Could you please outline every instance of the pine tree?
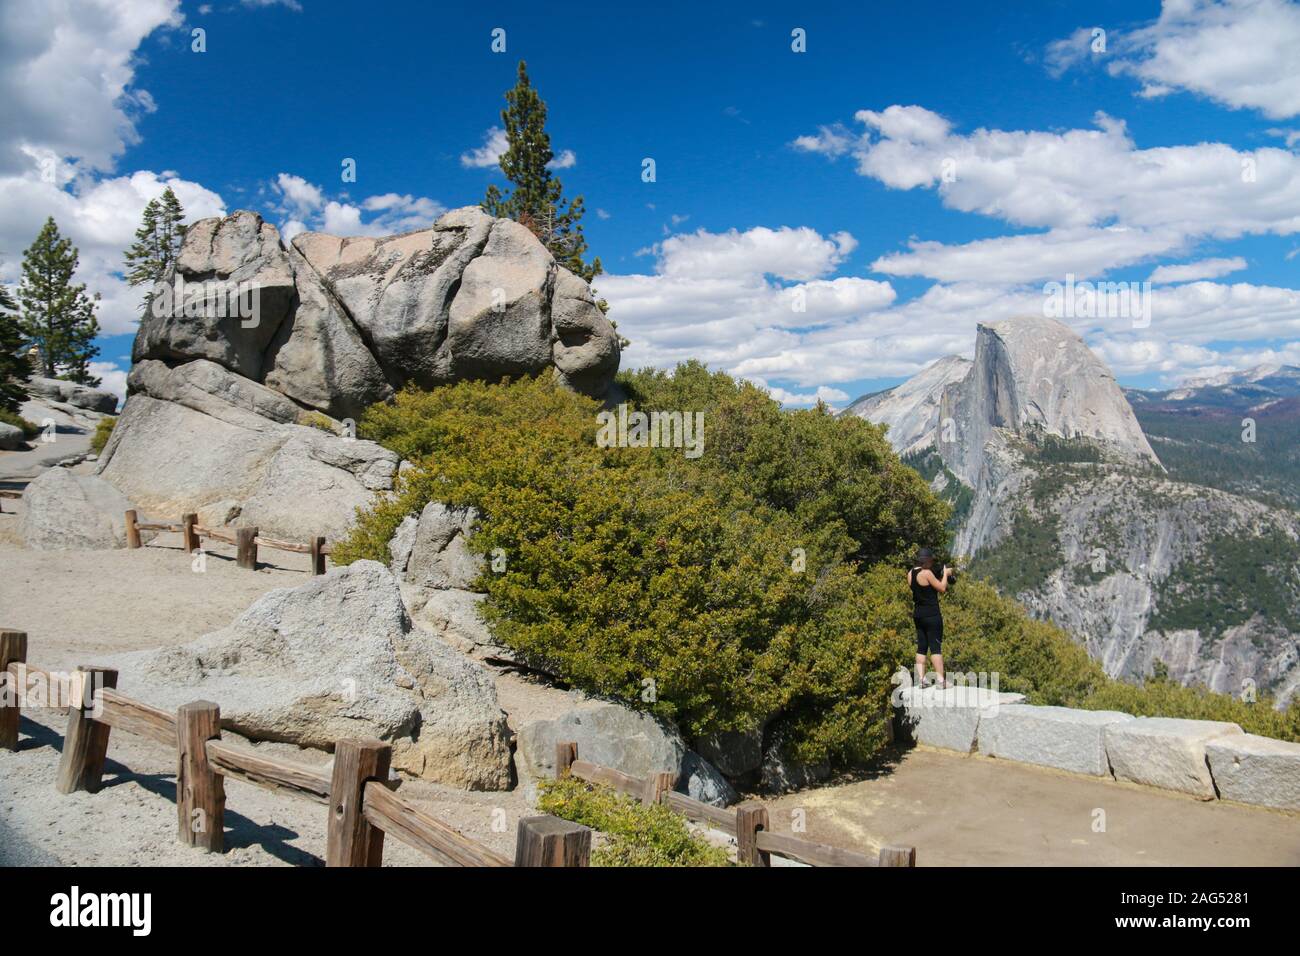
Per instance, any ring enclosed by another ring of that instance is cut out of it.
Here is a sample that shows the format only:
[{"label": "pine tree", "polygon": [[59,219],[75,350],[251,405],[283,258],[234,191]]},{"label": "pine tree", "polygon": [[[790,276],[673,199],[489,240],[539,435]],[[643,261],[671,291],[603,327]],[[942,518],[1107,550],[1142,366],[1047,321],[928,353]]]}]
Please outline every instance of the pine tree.
[{"label": "pine tree", "polygon": [[7,287],[0,283],[0,409],[15,413],[28,396],[25,384],[31,370],[18,320],[17,305]]},{"label": "pine tree", "polygon": [[489,186],[481,208],[492,216],[513,219],[528,227],[547,247],[559,262],[589,282],[604,271],[598,257],[589,264],[582,259],[587,247],[581,223],[585,210],[581,195],[566,203],[561,184],[548,167],[554,157],[545,127],[547,106],[530,83],[524,60],[519,62],[517,86],[505,93],[507,107],[501,114],[509,147],[498,160],[502,170],[515,188],[505,196],[495,184]]},{"label": "pine tree", "polygon": [[182,223],[184,212],[180,202],[169,186],[160,197],[149,201],[143,210],[142,223],[135,233],[135,241],[125,254],[126,278],[131,286],[150,285],[162,279],[170,265],[176,260],[186,228]]},{"label": "pine tree", "polygon": [[31,246],[24,253],[19,299],[22,313],[20,326],[26,340],[39,348],[41,356],[41,373],[47,377],[61,376],[69,380],[93,386],[100,382],[89,374],[88,364],[100,351],[93,343],[99,332],[95,311],[100,300],[97,294],[93,299],[85,293],[85,285],[72,283],[80,255],[71,241],[61,236],[54,219],[50,216]]}]

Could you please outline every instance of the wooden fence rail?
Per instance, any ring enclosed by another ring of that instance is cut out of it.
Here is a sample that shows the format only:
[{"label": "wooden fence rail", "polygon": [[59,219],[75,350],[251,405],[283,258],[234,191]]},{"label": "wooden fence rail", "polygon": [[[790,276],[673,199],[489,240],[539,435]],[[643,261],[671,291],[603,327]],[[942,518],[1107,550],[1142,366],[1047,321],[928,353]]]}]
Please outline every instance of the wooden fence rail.
[{"label": "wooden fence rail", "polygon": [[0,699],[0,748],[18,750],[20,709],[33,679],[46,687],[41,703],[69,713],[56,784],[60,793],[100,791],[111,731],[132,733],[175,749],[177,757],[176,798],[179,840],[211,852],[223,851],[226,776],[327,807],[326,866],[381,866],[385,834],[448,866],[588,866],[591,838],[589,828],[553,817],[531,817],[519,820],[513,861],[446,826],[390,788],[388,777],[391,746],[377,740],[341,740],[336,743],[333,768],[309,766],[221,740],[220,706],[209,701],[184,704],[174,714],[129,697],[116,690],[117,671],[85,666],[68,675],[27,666],[27,633],[0,628],[0,675],[5,683]]},{"label": "wooden fence rail", "polygon": [[738,861],[757,866],[770,866],[770,856],[774,854],[813,866],[826,867],[915,867],[915,847],[886,845],[875,855],[815,842],[768,830],[768,808],[759,801],[747,801],[730,810],[712,806],[675,791],[676,779],[672,773],[657,773],[648,778],[640,778],[577,758],[577,743],[565,741],[556,744],[556,776],[570,774],[585,781],[606,785],[645,804],[660,803],[696,822],[706,823],[736,837]]},{"label": "wooden fence rail", "polygon": [[332,553],[332,547],[323,536],[314,536],[305,542],[296,542],[260,535],[258,527],[241,527],[225,530],[199,524],[195,513],[186,513],[179,522],[148,522],[140,520],[137,511],[128,509],[125,513],[127,547],[133,549],[142,547],[140,531],[160,531],[183,534],[183,551],[190,554],[200,549],[202,538],[210,538],[235,546],[237,550],[237,564],[241,567],[256,571],[258,560],[258,548],[265,548],[309,555],[313,575],[325,574],[325,558]]}]

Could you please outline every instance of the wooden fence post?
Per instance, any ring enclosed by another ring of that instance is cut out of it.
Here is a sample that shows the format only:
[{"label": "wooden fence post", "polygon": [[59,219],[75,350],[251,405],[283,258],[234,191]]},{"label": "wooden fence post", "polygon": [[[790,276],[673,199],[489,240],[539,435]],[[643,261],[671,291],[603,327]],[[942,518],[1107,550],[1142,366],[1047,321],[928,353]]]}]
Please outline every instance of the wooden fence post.
[{"label": "wooden fence post", "polygon": [[882,847],[879,853],[879,866],[884,867],[915,867],[916,852],[915,847],[908,847],[892,845]]},{"label": "wooden fence post", "polygon": [[651,774],[646,781],[646,788],[642,798],[642,804],[647,805],[658,804],[664,793],[671,792],[676,785],[677,775],[672,772],[657,772]]},{"label": "wooden fence post", "polygon": [[325,574],[325,557],[324,548],[326,540],[324,536],[316,536],[311,538],[309,542],[310,548],[310,554],[313,576]]},{"label": "wooden fence post", "polygon": [[549,815],[526,817],[518,822],[515,867],[587,867],[589,863],[592,831],[587,827]]},{"label": "wooden fence post", "polygon": [[200,548],[199,537],[194,528],[197,523],[197,513],[187,513],[182,516],[183,547],[186,553],[193,553]]},{"label": "wooden fence post", "polygon": [[3,691],[0,695],[0,748],[16,751],[19,737],[21,689],[16,676],[8,672],[9,664],[25,664],[27,651],[27,633],[19,630],[0,629],[0,679],[4,680]]},{"label": "wooden fence post", "polygon": [[127,547],[131,549],[136,549],[141,547],[141,541],[138,527],[137,514],[136,510],[127,510],[125,513],[125,528]]},{"label": "wooden fence post", "polygon": [[236,529],[237,566],[255,571],[257,567],[257,541],[258,527],[242,527]]},{"label": "wooden fence post", "polygon": [[748,801],[737,806],[736,813],[737,858],[739,863],[763,867],[770,866],[770,854],[759,849],[757,845],[757,833],[768,828],[768,815],[766,806],[756,801]]},{"label": "wooden fence post", "polygon": [[573,762],[577,759],[577,742],[556,742],[556,752],[555,763],[557,780],[569,774]]},{"label": "wooden fence post", "polygon": [[387,779],[392,747],[375,739],[361,740],[341,740],[336,743],[329,802],[326,865],[330,867],[379,867],[382,863],[384,832],[366,821],[363,811],[364,789],[368,781],[377,780],[381,783]]},{"label": "wooden fence post", "polygon": [[180,841],[190,846],[197,846],[212,852],[222,852],[224,844],[224,811],[225,799],[223,778],[211,768],[207,755],[207,740],[220,739],[220,710],[217,704],[207,701],[197,701],[183,705],[178,709],[176,722],[178,765],[176,781],[176,800]]},{"label": "wooden fence post", "polygon": [[94,698],[95,685],[115,689],[118,674],[117,670],[78,666],[79,679],[71,681],[72,690],[79,693],[79,700],[70,701],[68,727],[65,735],[56,784],[58,792],[65,794],[81,790],[93,793],[99,791],[109,740],[110,726],[95,719],[94,715],[97,705]]}]

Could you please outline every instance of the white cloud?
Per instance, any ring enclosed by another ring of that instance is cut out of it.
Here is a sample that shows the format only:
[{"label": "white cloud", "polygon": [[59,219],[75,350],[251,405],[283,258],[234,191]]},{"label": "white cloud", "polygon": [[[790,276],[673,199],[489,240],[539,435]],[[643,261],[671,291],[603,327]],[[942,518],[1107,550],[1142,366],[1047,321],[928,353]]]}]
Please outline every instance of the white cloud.
[{"label": "white cloud", "polygon": [[765,227],[758,227],[742,232],[733,229],[725,233],[709,233],[702,229],[690,234],[676,235],[660,243],[656,250],[660,257],[658,272],[673,278],[719,278],[760,277],[767,274],[790,280],[804,280],[827,274],[839,265],[856,248],[856,240],[844,231],[825,238],[809,227],[772,229]]},{"label": "white cloud", "polygon": [[32,169],[32,155],[55,155],[88,170],[109,171],[125,148],[139,140],[134,123],[138,114],[152,110],[153,101],[146,91],[133,88],[134,52],[142,40],[157,29],[181,23],[178,0],[8,0],[0,6],[0,175],[16,174]]},{"label": "white cloud", "polygon": [[[1165,0],[1157,20],[1130,32],[1109,31],[1107,39],[1111,54],[1106,68],[1114,75],[1132,75],[1144,84],[1138,94],[1149,99],[1182,90],[1201,95],[1230,108],[1253,108],[1273,119],[1300,116],[1300,6],[1287,0]],[[1046,60],[1049,71],[1057,75],[1085,58],[1090,31],[1083,27],[1068,38],[1049,45]]]},{"label": "white cloud", "polygon": [[282,197],[287,208],[299,216],[305,216],[319,209],[323,203],[322,190],[318,187],[308,182],[303,178],[292,174],[280,173],[276,180],[276,189]]},{"label": "white cloud", "polygon": [[83,176],[65,188],[43,181],[35,173],[0,178],[0,274],[0,281],[17,282],[23,251],[30,245],[48,216],[53,216],[62,234],[77,246],[81,257],[76,281],[87,283],[87,291],[104,295],[97,315],[104,335],[133,333],[145,289],[129,287],[120,277],[125,249],[133,242],[145,204],[171,186],[185,209],[187,222],[226,213],[222,197],[197,183],[144,170],[127,175],[97,180]]},{"label": "white cloud", "polygon": [[1275,147],[1243,152],[1221,143],[1138,149],[1122,122],[1098,112],[1095,128],[1048,132],[979,129],[967,135],[954,133],[945,119],[921,107],[890,107],[882,112],[860,111],[856,116],[868,127],[851,148],[859,174],[896,189],[935,188],[945,206],[1001,219],[1017,227],[1050,230],[1036,235],[1006,237],[953,246],[914,240],[911,252],[883,256],[876,266],[899,275],[926,275],[950,281],[978,278],[1026,282],[1050,274],[1090,275],[1162,255],[1184,252],[1200,238],[1232,239],[1251,234],[1289,235],[1300,231],[1300,155]]},{"label": "white cloud", "polygon": [[461,165],[470,168],[488,168],[497,166],[501,155],[509,148],[505,130],[495,126],[488,129],[484,135],[484,141],[483,145],[463,153],[460,158]]},{"label": "white cloud", "polygon": [[285,242],[302,232],[310,230],[345,236],[385,236],[429,227],[447,208],[429,197],[418,197],[408,194],[388,193],[369,196],[357,203],[348,201],[346,196],[336,199],[327,198],[322,188],[294,174],[281,172],[271,186],[279,198],[275,209],[283,216],[279,227]]},{"label": "white cloud", "polygon": [[888,307],[896,297],[890,283],[850,276],[828,278],[857,244],[847,232],[825,237],[806,227],[759,228],[710,234],[703,230],[669,238],[655,247],[656,261],[653,274],[601,275],[593,285],[612,304],[612,314],[633,342],[624,355],[624,367],[669,366],[692,357],[758,380],[799,378],[802,384],[813,386],[858,376],[823,377],[823,369],[808,368],[796,375],[800,349],[809,328],[830,328],[853,320],[858,316]]},{"label": "white cloud", "polygon": [[100,379],[99,388],[113,393],[118,396],[119,402],[125,400],[128,370],[120,368],[115,362],[99,361],[91,361],[88,365],[91,375]]},{"label": "white cloud", "polygon": [[909,244],[910,252],[884,255],[873,262],[872,269],[891,275],[931,277],[946,282],[972,281],[1018,283],[1036,280],[1060,279],[1070,273],[1082,279],[1177,251],[1186,243],[1183,237],[1171,231],[1154,232],[1119,227],[1055,229],[1047,232],[995,238],[952,245],[935,242],[914,241]]},{"label": "white cloud", "polygon": [[822,401],[833,409],[850,401],[852,396],[842,390],[826,386],[819,386],[815,391],[808,393],[795,393],[779,387],[769,386],[759,378],[754,383],[766,389],[772,398],[784,405],[800,407],[811,407]]},{"label": "white cloud", "polygon": [[557,170],[572,168],[577,164],[576,154],[573,150],[565,149],[553,158],[551,162],[547,164],[548,168]]},{"label": "white cloud", "polygon": [[1047,48],[1045,55],[1045,65],[1050,75],[1058,77],[1087,58],[1099,56],[1091,50],[1094,43],[1093,28],[1079,27],[1068,37],[1052,42]]},{"label": "white cloud", "polygon": [[[462,154],[460,158],[461,165],[467,168],[493,168],[498,166],[500,158],[507,150],[509,145],[505,129],[494,126],[485,131],[483,144]],[[547,165],[548,169],[556,170],[572,168],[578,163],[576,153],[570,149],[563,149]]]},{"label": "white cloud", "polygon": [[1173,283],[1216,278],[1247,268],[1247,261],[1241,257],[1207,259],[1185,264],[1164,265],[1155,269],[1149,278],[1152,283]]},{"label": "white cloud", "polygon": [[248,8],[262,8],[276,6],[283,6],[295,12],[302,12],[303,8],[297,0],[241,0],[242,5]]},{"label": "white cloud", "polygon": [[821,153],[833,157],[837,157],[850,152],[857,138],[842,124],[822,125],[816,134],[798,136],[791,144],[796,149],[807,152]]}]

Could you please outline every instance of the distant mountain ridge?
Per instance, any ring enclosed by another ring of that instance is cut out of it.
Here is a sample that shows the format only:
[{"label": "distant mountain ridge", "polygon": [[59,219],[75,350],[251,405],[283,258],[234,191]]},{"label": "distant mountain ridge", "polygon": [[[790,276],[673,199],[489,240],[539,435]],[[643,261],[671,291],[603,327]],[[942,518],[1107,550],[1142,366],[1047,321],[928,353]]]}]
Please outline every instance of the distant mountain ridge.
[{"label": "distant mountain ridge", "polygon": [[[1283,495],[1300,440],[1287,447],[1288,427],[1300,425],[1300,369],[1276,365],[1219,375],[1157,393],[1121,388],[1108,368],[1071,329],[1056,321],[1033,317],[978,326],[974,362],[954,356],[939,360],[900,386],[858,399],[843,411],[889,426],[889,442],[955,506],[952,550],[972,557],[972,572],[989,578],[1041,617],[1050,618],[1076,635],[1112,676],[1141,680],[1161,662],[1175,679],[1240,694],[1246,680],[1287,700],[1300,684],[1300,517]],[[1256,443],[1242,442],[1245,419],[1253,420],[1262,439]],[[1268,602],[1255,599],[1262,586],[1270,589]]]}]

